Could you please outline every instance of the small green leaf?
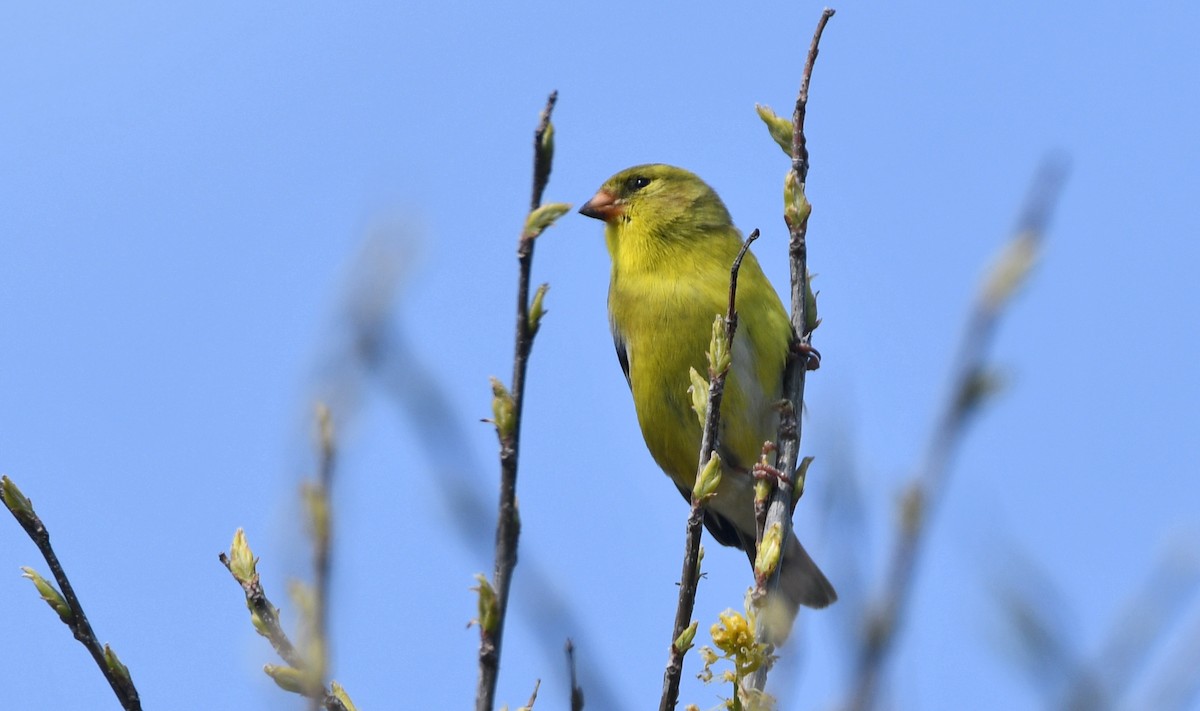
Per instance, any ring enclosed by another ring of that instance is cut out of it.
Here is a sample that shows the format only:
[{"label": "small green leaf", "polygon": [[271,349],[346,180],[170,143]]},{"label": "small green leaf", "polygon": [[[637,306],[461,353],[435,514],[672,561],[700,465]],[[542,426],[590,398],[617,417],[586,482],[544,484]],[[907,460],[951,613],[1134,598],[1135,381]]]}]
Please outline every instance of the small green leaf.
[{"label": "small green leaf", "polygon": [[24,522],[33,520],[35,516],[31,501],[25,496],[8,476],[2,476],[0,480],[0,494],[6,506],[19,521]]},{"label": "small green leaf", "polygon": [[571,205],[564,203],[547,203],[532,211],[528,216],[525,227],[524,236],[529,239],[536,238],[547,228],[554,224],[556,220],[570,210]]},{"label": "small green leaf", "polygon": [[113,649],[107,643],[104,647],[104,655],[105,663],[109,670],[126,682],[132,684],[131,676],[127,667],[121,662]]},{"label": "small green leaf", "polygon": [[714,450],[693,487],[693,498],[699,500],[704,500],[714,495],[722,479],[721,456]]},{"label": "small green leaf", "polygon": [[701,376],[694,367],[689,369],[689,377],[691,384],[687,391],[691,397],[692,408],[698,418],[700,426],[704,427],[707,415],[707,409],[709,386],[709,382]]},{"label": "small green leaf", "polygon": [[514,399],[504,385],[499,379],[492,377],[491,382],[493,393],[492,409],[493,413],[493,423],[501,440],[509,438],[514,431],[516,423]]},{"label": "small green leaf", "polygon": [[257,578],[256,565],[258,559],[254,557],[248,545],[243,528],[236,530],[230,549],[229,562],[230,570],[239,583],[246,584],[252,582]]},{"label": "small green leaf", "polygon": [[756,103],[756,110],[759,116],[765,123],[770,133],[771,137],[779,146],[783,150],[784,154],[790,158],[792,153],[793,125],[791,121],[775,114],[769,107]]},{"label": "small green leaf", "polygon": [[546,312],[543,304],[545,296],[549,288],[548,283],[544,283],[539,286],[534,295],[528,310],[528,328],[531,336],[536,334],[540,326],[540,322],[543,316]]},{"label": "small green leaf", "polygon": [[65,624],[69,624],[74,620],[74,614],[68,604],[59,591],[51,583],[30,567],[22,567],[23,576],[31,580],[43,600],[47,602]]},{"label": "small green leaf", "polygon": [[482,630],[488,634],[494,632],[498,623],[498,605],[495,589],[483,574],[475,574],[478,586],[471,589],[478,592],[478,615],[477,622]]},{"label": "small green leaf", "polygon": [[303,695],[307,692],[306,673],[296,668],[288,666],[267,664],[263,668],[264,672],[273,679],[280,688],[289,692]]}]

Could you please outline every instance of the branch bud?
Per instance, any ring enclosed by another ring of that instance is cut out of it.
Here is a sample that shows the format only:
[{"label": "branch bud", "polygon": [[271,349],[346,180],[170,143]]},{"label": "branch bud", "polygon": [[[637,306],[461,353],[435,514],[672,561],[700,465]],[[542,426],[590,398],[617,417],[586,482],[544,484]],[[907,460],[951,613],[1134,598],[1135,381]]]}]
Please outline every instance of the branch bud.
[{"label": "branch bud", "polygon": [[987,308],[994,310],[1003,306],[1012,296],[1027,277],[1037,259],[1037,246],[1034,234],[1027,231],[1020,234],[1006,244],[985,275],[981,285],[981,298]]},{"label": "branch bud", "polygon": [[229,564],[230,571],[240,584],[248,584],[257,578],[256,565],[258,559],[254,557],[248,545],[243,529],[239,528],[235,533],[230,549]]},{"label": "branch bud", "polygon": [[478,585],[471,589],[478,592],[478,617],[476,621],[485,634],[490,634],[495,631],[498,621],[497,599],[495,589],[483,574],[475,574]]},{"label": "branch bud", "polygon": [[298,694],[305,694],[307,690],[306,676],[304,672],[296,668],[288,666],[267,664],[262,669],[282,690]]},{"label": "branch bud", "polygon": [[755,571],[757,575],[767,578],[773,574],[779,563],[782,547],[782,526],[778,523],[773,523],[764,533],[762,541],[758,548],[755,564]]},{"label": "branch bud", "polygon": [[543,305],[544,298],[549,286],[546,282],[539,286],[534,295],[528,310],[528,321],[527,326],[530,336],[535,335],[540,327],[540,322],[543,316],[546,312]]},{"label": "branch bud", "polygon": [[795,475],[795,480],[792,498],[793,506],[803,496],[807,472],[814,458],[813,456],[804,456]]},{"label": "branch bud", "polygon": [[691,397],[693,410],[697,416],[701,427],[704,427],[707,417],[709,382],[701,376],[694,367],[689,369],[689,376],[691,383],[687,391]]},{"label": "branch bud", "polygon": [[676,639],[674,642],[675,649],[681,653],[685,653],[693,647],[694,640],[698,627],[698,621],[693,621]]},{"label": "branch bud", "polygon": [[22,567],[23,576],[31,580],[41,597],[58,615],[64,623],[71,624],[74,618],[74,614],[70,607],[59,591],[48,581],[30,567]]},{"label": "branch bud", "polygon": [[697,480],[693,488],[693,499],[702,501],[714,495],[722,479],[721,456],[714,450]]},{"label": "branch bud", "polygon": [[499,379],[492,377],[491,382],[493,393],[492,409],[493,413],[493,423],[501,440],[506,440],[511,436],[515,428],[516,419],[514,414],[515,404],[512,396]]},{"label": "branch bud", "polygon": [[804,186],[799,181],[794,171],[789,171],[785,179],[784,203],[785,201],[784,215],[789,227],[800,224],[808,218],[811,211],[811,206],[804,193]]},{"label": "branch bud", "polygon": [[707,353],[710,377],[714,377],[727,371],[731,363],[730,343],[727,335],[724,316],[717,315],[713,323],[709,349]]},{"label": "branch bud", "polygon": [[523,234],[523,239],[533,239],[537,237],[546,229],[555,223],[557,219],[570,210],[571,205],[564,203],[548,203],[542,205],[534,210],[528,215]]},{"label": "branch bud", "polygon": [[8,476],[2,476],[0,480],[0,496],[6,506],[22,525],[36,518],[31,502]]},{"label": "branch bud", "polygon": [[756,104],[756,111],[766,125],[771,137],[779,146],[790,160],[792,153],[793,129],[792,121],[779,116],[768,106]]},{"label": "branch bud", "polygon": [[113,649],[107,643],[104,647],[104,657],[105,663],[109,670],[129,684],[132,684],[131,676],[127,667],[121,662]]}]

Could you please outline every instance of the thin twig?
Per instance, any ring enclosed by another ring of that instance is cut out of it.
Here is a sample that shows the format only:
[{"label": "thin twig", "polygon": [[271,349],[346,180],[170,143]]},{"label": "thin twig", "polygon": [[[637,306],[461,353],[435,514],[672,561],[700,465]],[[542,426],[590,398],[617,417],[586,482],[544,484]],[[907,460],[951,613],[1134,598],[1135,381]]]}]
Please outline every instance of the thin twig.
[{"label": "thin twig", "polygon": [[582,711],[584,707],[584,696],[582,688],[578,685],[574,644],[571,639],[568,639],[565,646],[565,652],[567,657],[570,686],[570,706],[571,711]]},{"label": "thin twig", "polygon": [[[889,563],[883,589],[867,622],[863,646],[859,655],[849,710],[864,711],[873,708],[884,664],[895,643],[902,615],[907,606],[920,550],[926,535],[931,514],[947,486],[951,461],[961,441],[965,429],[987,392],[987,356],[999,318],[1013,290],[1024,276],[1042,241],[1066,174],[1064,161],[1049,158],[1042,165],[1033,184],[1006,256],[1017,258],[1012,265],[998,264],[979,293],[968,320],[953,371],[950,393],[944,404],[921,464],[903,496],[901,523]],[[1014,270],[1006,274],[1005,267]]]},{"label": "thin twig", "polygon": [[[23,496],[6,475],[1,482],[4,488],[4,503],[39,550],[46,562],[70,611],[69,619],[64,619],[74,636],[87,650],[107,680],[124,709],[128,711],[140,711],[141,707],[139,695],[125,667],[118,662],[111,665],[106,658],[105,647],[98,641],[79,600],[51,544],[48,530],[33,510],[31,501]],[[124,674],[119,673],[118,669],[124,670]]]},{"label": "thin twig", "polygon": [[[792,159],[791,173],[788,177],[789,192],[798,198],[785,207],[785,221],[789,230],[789,265],[791,289],[791,322],[796,338],[795,353],[789,360],[784,379],[784,394],[787,402],[781,414],[778,448],[774,467],[790,477],[797,469],[801,436],[801,423],[806,371],[817,362],[809,357],[811,349],[811,335],[815,320],[808,315],[809,276],[807,266],[806,230],[811,209],[804,193],[809,166],[804,125],[810,82],[824,28],[836,11],[825,7],[816,26],[807,55],[793,116]],[[773,486],[762,531],[778,525],[785,541],[791,529],[792,491],[790,486]],[[751,678],[751,688],[762,690],[766,685],[767,665],[762,665]],[[777,566],[765,587],[771,589],[778,585],[781,566]],[[768,628],[760,625],[757,635],[760,642],[768,640]],[[759,590],[758,599],[764,599],[764,590]]]},{"label": "thin twig", "polygon": [[[429,474],[446,509],[452,532],[473,552],[493,552],[493,523],[495,500],[487,500],[481,483],[484,469],[473,454],[459,446],[471,436],[437,378],[413,348],[393,307],[409,261],[401,244],[379,235],[366,245],[348,274],[343,317],[349,329],[337,342],[324,367],[325,399],[338,404],[339,422],[348,422],[359,401],[359,381],[385,395],[416,433],[415,442],[431,468]],[[528,593],[513,601],[550,665],[560,660],[563,635],[570,632],[581,650],[590,648],[579,611],[554,585],[555,574],[528,548],[521,555],[522,576]],[[595,655],[584,655],[577,660],[580,677],[589,680],[588,698],[596,708],[622,708],[630,705],[617,698],[619,686]],[[446,451],[458,451],[457,457],[445,458]]]},{"label": "thin twig", "polygon": [[[677,704],[684,656],[689,646],[680,644],[680,637],[691,624],[699,576],[699,555],[705,498],[696,494],[694,488],[689,516],[687,520],[685,552],[680,582],[679,597],[669,652],[669,658],[664,674],[663,691],[660,703],[660,711],[671,711]],[[706,413],[696,478],[698,483],[714,452],[720,420],[720,409],[728,366],[716,372],[710,368]],[[731,352],[737,325],[736,299],[737,279],[741,263],[750,245],[760,234],[756,228],[744,242],[731,267],[727,316],[724,320],[726,348]]]},{"label": "thin twig", "polygon": [[[501,475],[499,509],[496,534],[494,585],[496,596],[496,624],[490,631],[482,628],[479,661],[480,670],[476,701],[476,711],[489,711],[493,708],[503,633],[512,574],[516,564],[519,524],[515,496],[521,419],[526,371],[534,334],[529,319],[529,287],[535,238],[524,230],[518,244],[519,275],[513,376],[511,386],[513,426],[510,433],[502,436],[500,452]],[[534,169],[531,199],[531,211],[538,208],[551,171],[552,153],[543,139],[550,128],[550,119],[557,97],[556,90],[549,95],[534,136]]]},{"label": "thin twig", "polygon": [[[314,604],[312,633],[316,642],[317,658],[313,660],[319,667],[313,676],[324,686],[330,665],[329,661],[330,647],[328,631],[328,621],[332,536],[332,488],[335,459],[335,446],[332,416],[327,406],[320,404],[317,409],[318,443],[319,452],[318,479],[313,501],[309,501],[313,528]],[[323,701],[314,695],[310,699],[310,711],[316,711]]]},{"label": "thin twig", "polygon": [[234,572],[230,558],[225,552],[221,552],[218,557],[220,561],[231,573],[242,588],[246,597],[247,605],[262,623],[261,633],[265,636],[281,659],[290,666],[303,669],[304,661],[283,629],[277,613],[277,608],[268,600],[257,573],[245,580],[239,578],[238,574]]},{"label": "thin twig", "polygon": [[[260,634],[266,637],[280,658],[293,670],[297,670],[301,676],[310,676],[309,663],[289,639],[280,622],[277,608],[269,601],[261,584],[259,575],[252,565],[248,571],[235,570],[235,565],[228,554],[221,552],[218,557],[243,590],[252,615],[260,623],[255,625]],[[314,699],[327,711],[347,711],[346,707],[338,697],[324,686],[324,680],[314,676],[318,681],[314,688],[292,689],[310,699]],[[236,549],[239,540],[245,545],[243,534],[240,530],[235,538],[234,557],[242,554],[256,564],[248,548],[241,552]]]}]

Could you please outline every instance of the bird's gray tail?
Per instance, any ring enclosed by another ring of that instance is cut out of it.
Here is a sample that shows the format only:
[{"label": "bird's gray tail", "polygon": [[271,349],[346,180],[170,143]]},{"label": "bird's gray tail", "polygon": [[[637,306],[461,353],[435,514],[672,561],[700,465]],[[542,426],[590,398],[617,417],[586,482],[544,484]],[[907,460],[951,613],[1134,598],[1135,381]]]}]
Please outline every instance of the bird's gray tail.
[{"label": "bird's gray tail", "polygon": [[765,610],[770,639],[776,646],[785,641],[790,632],[801,605],[813,608],[825,608],[837,600],[837,594],[832,585],[805,550],[795,534],[791,533],[785,546],[781,562],[779,588],[771,597]]}]

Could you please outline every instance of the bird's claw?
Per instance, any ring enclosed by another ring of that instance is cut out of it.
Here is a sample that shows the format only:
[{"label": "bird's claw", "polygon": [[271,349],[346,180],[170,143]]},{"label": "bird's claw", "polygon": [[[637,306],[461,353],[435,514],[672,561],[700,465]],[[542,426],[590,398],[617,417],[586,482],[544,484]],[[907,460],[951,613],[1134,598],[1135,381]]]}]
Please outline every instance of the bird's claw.
[{"label": "bird's claw", "polygon": [[819,369],[821,360],[821,354],[810,343],[802,342],[795,342],[792,348],[794,354],[804,359],[806,370],[813,371]]}]

